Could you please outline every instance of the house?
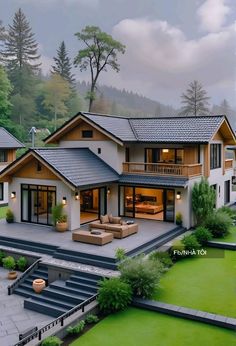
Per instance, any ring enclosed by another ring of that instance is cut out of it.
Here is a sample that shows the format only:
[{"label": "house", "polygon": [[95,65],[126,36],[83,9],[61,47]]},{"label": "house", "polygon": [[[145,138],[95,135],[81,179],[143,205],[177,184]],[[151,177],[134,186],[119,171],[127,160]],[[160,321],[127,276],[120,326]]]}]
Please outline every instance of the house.
[{"label": "house", "polygon": [[[3,127],[0,127],[0,172],[7,166],[16,159],[16,150],[25,146],[21,143]],[[0,186],[0,206],[6,205],[8,202],[8,184],[1,181]]]},{"label": "house", "polygon": [[11,199],[9,204],[13,211],[17,222],[28,222],[48,225],[52,225],[52,207],[57,203],[62,202],[67,213],[70,231],[79,228],[81,224],[97,219],[104,213],[129,217],[175,222],[176,213],[180,212],[183,217],[183,225],[188,228],[193,225],[193,215],[191,207],[191,191],[194,183],[205,177],[216,191],[216,207],[231,203],[234,196],[232,190],[233,160],[224,158],[226,146],[236,144],[235,135],[226,117],[222,115],[212,116],[152,118],[129,118],[80,112],[46,138],[45,143],[57,146],[31,149],[21,157],[4,169],[0,176],[1,181],[9,182]]}]

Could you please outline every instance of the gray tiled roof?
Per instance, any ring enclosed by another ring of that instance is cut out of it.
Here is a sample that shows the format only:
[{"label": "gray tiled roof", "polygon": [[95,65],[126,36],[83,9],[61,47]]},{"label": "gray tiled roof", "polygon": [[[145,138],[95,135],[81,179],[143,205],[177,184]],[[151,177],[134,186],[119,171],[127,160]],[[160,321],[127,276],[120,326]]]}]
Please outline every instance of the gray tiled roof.
[{"label": "gray tiled roof", "polygon": [[98,115],[89,113],[83,113],[87,118],[95,123],[122,141],[136,141],[136,139],[135,134],[134,134],[130,125],[129,120],[128,118],[119,117],[111,116]]},{"label": "gray tiled roof", "polygon": [[187,178],[169,177],[158,176],[154,176],[136,175],[128,174],[126,175],[124,174],[120,176],[119,183],[124,184],[146,185],[158,186],[175,187],[185,187],[187,184],[188,180]]},{"label": "gray tiled roof", "polygon": [[214,116],[181,117],[149,118],[127,118],[104,115],[99,115],[88,113],[82,113],[89,119],[100,126],[104,129],[109,132],[122,141],[154,142],[167,143],[175,142],[182,143],[186,142],[197,143],[201,142],[202,143],[209,142],[225,117],[220,115]]},{"label": "gray tiled roof", "polygon": [[31,149],[44,160],[69,182],[76,187],[80,187],[88,185],[99,184],[115,181],[117,181],[119,176],[114,170],[98,157],[87,148],[56,148],[38,149]]},{"label": "gray tiled roof", "polygon": [[0,128],[0,148],[23,148],[24,146],[21,142],[16,139],[13,135],[8,132],[5,128],[1,127]]}]

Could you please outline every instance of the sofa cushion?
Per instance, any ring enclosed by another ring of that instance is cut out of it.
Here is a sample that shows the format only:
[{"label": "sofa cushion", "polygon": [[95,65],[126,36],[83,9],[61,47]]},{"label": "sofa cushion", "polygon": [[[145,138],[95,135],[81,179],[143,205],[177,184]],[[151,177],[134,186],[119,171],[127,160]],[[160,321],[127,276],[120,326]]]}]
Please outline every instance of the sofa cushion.
[{"label": "sofa cushion", "polygon": [[111,223],[114,224],[121,224],[121,217],[112,217],[112,219]]},{"label": "sofa cushion", "polygon": [[101,224],[109,223],[109,218],[107,214],[105,215],[101,215],[100,218]]}]

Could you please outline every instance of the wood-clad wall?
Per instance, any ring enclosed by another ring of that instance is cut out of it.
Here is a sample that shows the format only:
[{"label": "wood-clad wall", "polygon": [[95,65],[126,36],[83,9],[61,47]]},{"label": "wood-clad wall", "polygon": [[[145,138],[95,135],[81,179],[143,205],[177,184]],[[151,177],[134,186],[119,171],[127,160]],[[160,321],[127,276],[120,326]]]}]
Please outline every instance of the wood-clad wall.
[{"label": "wood-clad wall", "polygon": [[42,179],[55,180],[59,180],[59,178],[54,174],[46,167],[42,164],[40,162],[41,167],[41,171],[37,171],[38,164],[38,160],[35,158],[33,158],[21,168],[18,169],[13,175],[13,177],[25,178],[32,179]]},{"label": "wood-clad wall", "polygon": [[[100,141],[109,140],[109,138],[99,131],[90,125],[85,122],[80,122],[77,126],[73,128],[67,133],[60,138],[60,141],[79,141],[77,140],[84,141],[97,141],[102,140]],[[83,138],[82,135],[82,131],[87,131],[85,130],[93,131],[93,137],[91,138]]]}]

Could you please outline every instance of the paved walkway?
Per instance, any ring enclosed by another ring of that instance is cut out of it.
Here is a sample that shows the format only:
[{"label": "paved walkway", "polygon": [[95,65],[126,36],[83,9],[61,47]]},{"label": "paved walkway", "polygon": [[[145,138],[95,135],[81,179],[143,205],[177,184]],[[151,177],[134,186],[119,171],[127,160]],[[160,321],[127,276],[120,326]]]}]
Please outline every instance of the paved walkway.
[{"label": "paved walkway", "polygon": [[7,296],[7,286],[13,282],[6,279],[7,275],[7,270],[0,268],[0,346],[11,346],[15,344],[19,339],[19,333],[29,328],[37,326],[40,327],[44,326],[53,319],[43,314],[28,310],[23,307],[24,298],[20,296],[16,295]]}]

